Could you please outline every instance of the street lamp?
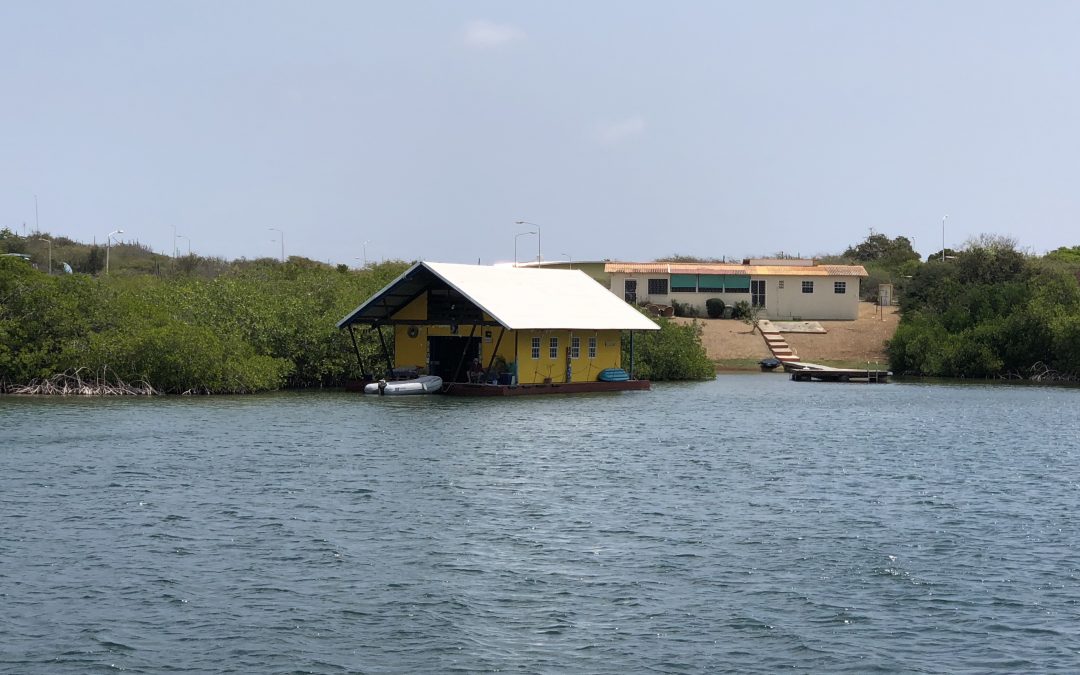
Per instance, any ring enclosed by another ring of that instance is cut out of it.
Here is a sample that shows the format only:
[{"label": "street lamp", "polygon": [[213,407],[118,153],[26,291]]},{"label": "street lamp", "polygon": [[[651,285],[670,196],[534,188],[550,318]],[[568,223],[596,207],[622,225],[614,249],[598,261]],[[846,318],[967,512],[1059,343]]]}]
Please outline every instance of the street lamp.
[{"label": "street lamp", "polygon": [[188,257],[189,256],[191,255],[191,241],[189,237],[185,235],[182,235],[178,234],[174,236],[177,238],[182,238],[186,240],[187,240]]},{"label": "street lamp", "polygon": [[52,259],[51,244],[52,244],[51,239],[43,238],[39,238],[38,241],[43,241],[48,243],[48,274],[52,275],[51,274]]},{"label": "street lamp", "polygon": [[945,223],[948,216],[947,214],[942,217],[942,253],[941,251],[942,258],[943,263],[946,257],[945,250]]},{"label": "street lamp", "polygon": [[124,229],[119,229],[108,233],[107,238],[106,273],[108,276],[109,272],[110,254],[111,248],[111,240],[114,235],[124,233]]},{"label": "street lamp", "polygon": [[281,254],[281,262],[284,263],[285,261],[284,232],[280,229],[271,227],[267,229],[271,231],[276,231],[280,234]]},{"label": "street lamp", "polygon": [[571,256],[567,253],[562,253],[561,256],[566,257],[568,260],[569,265],[569,269],[573,269],[572,264],[573,266],[573,261]]},{"label": "street lamp", "polygon": [[521,225],[523,224],[535,227],[536,229],[535,233],[538,239],[537,242],[538,250],[537,259],[538,267],[542,260],[541,249],[541,241],[540,226],[534,223],[527,221],[515,221],[515,224]]},{"label": "street lamp", "polygon": [[537,234],[537,231],[525,231],[527,232],[522,232],[515,235],[514,258],[514,266],[517,267],[518,263],[517,249],[518,239],[520,236]]}]

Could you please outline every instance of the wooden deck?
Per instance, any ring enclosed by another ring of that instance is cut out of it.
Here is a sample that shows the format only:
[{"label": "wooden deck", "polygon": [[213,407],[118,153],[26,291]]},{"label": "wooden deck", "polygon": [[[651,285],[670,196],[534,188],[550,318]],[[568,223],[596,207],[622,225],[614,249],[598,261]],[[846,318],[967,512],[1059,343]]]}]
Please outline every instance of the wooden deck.
[{"label": "wooden deck", "polygon": [[793,381],[802,382],[813,381],[838,382],[887,383],[892,374],[890,371],[867,368],[863,369],[835,368],[818,364],[806,363],[790,363],[784,362],[784,367],[790,374]]},{"label": "wooden deck", "polygon": [[604,382],[600,381],[564,383],[507,385],[467,383],[453,383],[444,385],[443,394],[454,396],[526,396],[537,395],[649,390],[652,383],[647,380],[629,380],[620,382]]}]

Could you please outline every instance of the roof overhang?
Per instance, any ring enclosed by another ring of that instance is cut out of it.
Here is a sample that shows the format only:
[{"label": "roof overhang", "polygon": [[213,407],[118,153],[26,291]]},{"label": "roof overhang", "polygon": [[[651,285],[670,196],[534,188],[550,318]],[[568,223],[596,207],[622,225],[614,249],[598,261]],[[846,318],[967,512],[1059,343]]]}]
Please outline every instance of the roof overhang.
[{"label": "roof overhang", "polygon": [[418,262],[340,321],[337,326],[342,328],[358,323],[373,325],[396,323],[394,315],[433,286],[445,284],[492,318],[495,323],[509,330],[567,329],[572,330],[657,330],[659,326],[579,270],[528,269],[425,262]]}]

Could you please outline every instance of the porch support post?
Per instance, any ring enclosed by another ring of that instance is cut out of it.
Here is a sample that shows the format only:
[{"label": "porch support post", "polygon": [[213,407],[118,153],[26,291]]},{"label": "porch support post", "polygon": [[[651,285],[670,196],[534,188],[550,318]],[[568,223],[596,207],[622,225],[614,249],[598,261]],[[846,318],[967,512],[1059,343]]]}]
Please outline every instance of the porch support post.
[{"label": "porch support post", "polygon": [[393,369],[393,364],[386,344],[381,325],[378,325],[376,328],[383,351],[384,356],[387,364],[387,374],[389,375]]},{"label": "porch support post", "polygon": [[349,324],[348,328],[351,339],[358,362],[362,379],[366,379],[367,374],[364,362],[360,353],[352,324]]},{"label": "porch support post", "polygon": [[501,341],[505,332],[504,328],[500,327],[500,333],[498,338],[496,341],[493,351],[486,370],[490,371],[493,365],[494,359],[496,358]]},{"label": "porch support post", "polygon": [[632,329],[630,332],[630,379],[635,379],[634,372],[635,344],[634,339],[634,332]]},{"label": "porch support post", "polygon": [[463,364],[466,357],[466,354],[471,346],[476,329],[476,325],[475,322],[472,326],[466,347],[462,353],[456,369],[454,373],[453,382],[457,382]]}]

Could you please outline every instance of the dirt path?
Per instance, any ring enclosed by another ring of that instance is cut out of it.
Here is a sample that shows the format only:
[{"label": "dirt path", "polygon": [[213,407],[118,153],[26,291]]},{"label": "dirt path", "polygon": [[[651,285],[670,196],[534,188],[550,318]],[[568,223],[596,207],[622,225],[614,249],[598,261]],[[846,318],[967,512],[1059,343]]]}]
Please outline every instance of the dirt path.
[{"label": "dirt path", "polygon": [[[895,308],[885,308],[884,315],[879,314],[877,305],[860,302],[859,317],[856,321],[822,321],[818,322],[829,332],[822,334],[796,333],[783,333],[784,337],[803,361],[856,361],[887,362],[884,344],[895,332],[899,317]],[[711,359],[761,359],[772,356],[759,333],[750,334],[748,325],[736,320],[710,319],[698,319],[703,327],[702,341]],[[689,322],[689,319],[674,319],[680,322]]]}]

